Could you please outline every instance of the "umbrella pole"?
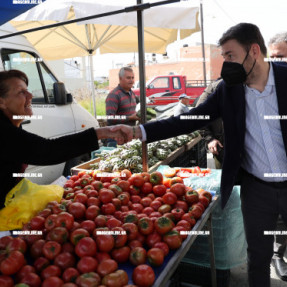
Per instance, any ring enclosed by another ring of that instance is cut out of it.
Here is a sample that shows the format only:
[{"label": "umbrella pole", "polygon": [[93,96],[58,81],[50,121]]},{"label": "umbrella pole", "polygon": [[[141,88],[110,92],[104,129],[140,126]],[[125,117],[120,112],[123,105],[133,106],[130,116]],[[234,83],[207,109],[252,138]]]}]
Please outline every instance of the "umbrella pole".
[{"label": "umbrella pole", "polygon": [[[144,29],[143,16],[143,12],[140,8],[137,12],[137,16],[138,38],[138,46],[139,68],[139,72],[140,94],[141,117],[140,123],[143,124],[146,122],[146,101],[145,80],[145,61],[144,40]],[[147,150],[147,146],[146,142],[142,142],[142,155],[143,167],[143,171],[148,171],[148,163]],[[137,0],[137,4],[142,4],[142,0]]]},{"label": "umbrella pole", "polygon": [[203,19],[203,3],[202,5],[203,0],[201,0],[200,3],[200,7],[201,29],[201,36],[202,48],[203,64],[203,69],[204,83],[205,87],[207,85],[206,78],[206,66],[205,49],[204,36]]},{"label": "umbrella pole", "polygon": [[89,52],[89,64],[90,72],[89,70],[90,74],[90,86],[92,93],[93,108],[93,112],[96,119],[96,103],[95,98],[96,96],[95,91],[94,80],[93,63],[93,57],[92,52]]}]

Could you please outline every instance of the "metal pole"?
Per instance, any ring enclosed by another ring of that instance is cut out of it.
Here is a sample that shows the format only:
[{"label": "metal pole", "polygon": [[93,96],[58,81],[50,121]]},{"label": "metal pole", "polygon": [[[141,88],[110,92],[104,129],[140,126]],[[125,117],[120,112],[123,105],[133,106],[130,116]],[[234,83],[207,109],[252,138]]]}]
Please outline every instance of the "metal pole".
[{"label": "metal pole", "polygon": [[96,98],[95,91],[94,80],[93,63],[93,57],[92,52],[93,51],[89,52],[89,66],[90,70],[89,68],[90,76],[90,87],[92,92],[91,97],[92,95],[93,105],[93,112],[96,119],[96,103],[95,96]]},{"label": "metal pole", "polygon": [[204,35],[203,18],[203,6],[202,4],[203,0],[200,0],[200,10],[201,26],[201,35],[202,49],[203,65],[203,69],[204,83],[205,87],[207,85],[206,80],[206,67],[205,50]]},{"label": "metal pole", "polygon": [[[143,124],[146,122],[146,105],[145,76],[145,61],[144,40],[144,30],[143,15],[143,11],[138,9],[137,13],[137,17],[138,37],[138,46],[139,68],[139,72],[140,94],[141,117],[140,123]],[[146,142],[142,142],[142,155],[143,167],[143,171],[147,171],[148,169],[147,147],[147,146]],[[142,3],[142,0],[137,0],[138,5]]]}]

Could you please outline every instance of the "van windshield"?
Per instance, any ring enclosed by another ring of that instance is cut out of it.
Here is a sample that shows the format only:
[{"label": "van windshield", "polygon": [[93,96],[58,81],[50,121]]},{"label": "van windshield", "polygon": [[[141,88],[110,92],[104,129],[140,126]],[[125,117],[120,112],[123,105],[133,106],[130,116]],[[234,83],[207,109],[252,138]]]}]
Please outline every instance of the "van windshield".
[{"label": "van windshield", "polygon": [[58,81],[44,63],[42,59],[38,57],[35,54],[24,51],[13,50],[9,49],[1,49],[1,56],[3,64],[5,70],[15,69],[19,70],[23,72],[27,75],[29,80],[29,84],[28,89],[33,95],[32,103],[41,103],[50,104],[54,103],[53,84]]}]

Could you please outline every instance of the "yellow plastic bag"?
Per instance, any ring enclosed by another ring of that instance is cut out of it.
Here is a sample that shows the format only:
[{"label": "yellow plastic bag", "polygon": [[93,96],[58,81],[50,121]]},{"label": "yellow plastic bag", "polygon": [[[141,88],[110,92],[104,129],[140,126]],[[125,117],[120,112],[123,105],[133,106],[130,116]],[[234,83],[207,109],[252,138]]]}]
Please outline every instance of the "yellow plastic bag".
[{"label": "yellow plastic bag", "polygon": [[47,203],[51,201],[55,201],[60,202],[63,195],[63,187],[56,185],[40,185],[33,183],[27,179],[23,178],[7,195],[5,201],[5,207],[0,210],[0,231],[3,231],[17,229],[21,229],[23,225],[28,222],[34,216],[40,211],[46,207]]}]

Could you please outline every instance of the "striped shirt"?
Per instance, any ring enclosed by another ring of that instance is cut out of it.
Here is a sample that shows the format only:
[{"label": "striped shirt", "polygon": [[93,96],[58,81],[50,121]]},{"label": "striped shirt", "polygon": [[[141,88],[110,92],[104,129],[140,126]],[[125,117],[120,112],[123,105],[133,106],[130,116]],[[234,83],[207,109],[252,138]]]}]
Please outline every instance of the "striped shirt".
[{"label": "striped shirt", "polygon": [[245,149],[245,153],[243,158],[242,167],[248,172],[265,181],[283,181],[287,179],[284,175],[287,171],[287,160],[281,130],[280,121],[277,116],[279,115],[278,109],[277,96],[275,86],[274,75],[272,65],[270,65],[270,68],[268,80],[264,90],[262,93],[255,89],[245,86],[246,108],[246,118]]},{"label": "striped shirt", "polygon": [[[119,84],[114,90],[110,92],[106,99],[106,114],[108,117],[107,123],[110,125],[120,124],[135,125],[135,121],[128,121],[126,117],[130,116],[135,113],[136,105],[137,101],[136,100],[136,96],[132,90],[128,92],[124,91]],[[111,116],[111,119],[109,119],[109,116]]]}]

